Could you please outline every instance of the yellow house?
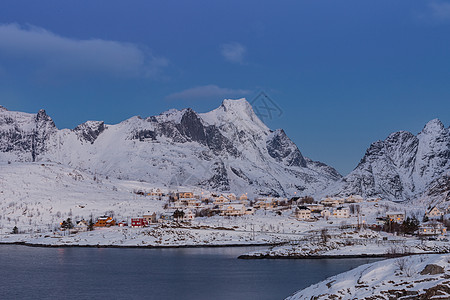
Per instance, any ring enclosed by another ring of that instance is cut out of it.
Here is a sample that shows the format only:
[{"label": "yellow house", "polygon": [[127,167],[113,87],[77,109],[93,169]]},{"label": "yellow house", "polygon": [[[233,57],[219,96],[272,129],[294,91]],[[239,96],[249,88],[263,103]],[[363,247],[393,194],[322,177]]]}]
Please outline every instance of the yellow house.
[{"label": "yellow house", "polygon": [[387,212],[386,215],[388,220],[392,222],[400,223],[404,223],[403,222],[405,218],[405,213],[399,212]]},{"label": "yellow house", "polygon": [[183,199],[194,198],[194,193],[192,192],[181,192],[177,193],[178,200],[179,199]]},{"label": "yellow house", "polygon": [[248,200],[247,194],[245,193],[246,194],[242,194],[239,199],[240,201],[247,200]]}]

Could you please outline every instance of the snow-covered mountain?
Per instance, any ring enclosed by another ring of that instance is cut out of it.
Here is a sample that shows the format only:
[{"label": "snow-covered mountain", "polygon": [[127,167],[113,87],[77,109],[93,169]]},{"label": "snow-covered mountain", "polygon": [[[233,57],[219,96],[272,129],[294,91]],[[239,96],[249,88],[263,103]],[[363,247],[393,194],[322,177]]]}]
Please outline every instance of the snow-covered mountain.
[{"label": "snow-covered mountain", "polygon": [[367,150],[364,156],[356,168],[340,182],[340,194],[360,194],[366,196],[380,196],[386,199],[397,201],[413,199],[424,196],[429,197],[435,196],[445,198],[448,194],[450,175],[450,129],[445,127],[437,118],[428,122],[421,132],[417,135],[404,131],[395,132],[388,136],[386,140],[374,142]]},{"label": "snow-covered mountain", "polygon": [[300,195],[314,194],[341,179],[341,175],[331,167],[304,157],[297,147],[287,136],[283,130],[272,131],[259,119],[248,102],[244,99],[237,100],[224,100],[220,107],[208,113],[199,114],[190,109],[170,110],[159,115],[146,118],[134,117],[115,125],[107,125],[103,122],[89,121],[78,126],[74,129],[57,129],[52,119],[42,109],[36,114],[12,112],[0,106],[0,161],[47,161],[59,163],[80,169],[121,179],[141,180],[168,187],[187,186],[199,186],[211,190],[241,192],[257,195],[283,196],[296,192]]}]

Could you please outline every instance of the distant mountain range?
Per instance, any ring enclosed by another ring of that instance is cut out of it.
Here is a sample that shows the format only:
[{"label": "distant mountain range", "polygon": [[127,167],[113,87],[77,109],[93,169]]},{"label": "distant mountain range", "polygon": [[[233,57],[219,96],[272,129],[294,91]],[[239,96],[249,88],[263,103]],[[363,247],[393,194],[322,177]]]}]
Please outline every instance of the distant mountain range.
[{"label": "distant mountain range", "polygon": [[235,100],[224,100],[221,106],[211,112],[197,113],[191,109],[171,110],[148,118],[134,117],[115,125],[108,125],[100,121],[89,121],[71,129],[57,129],[52,119],[42,109],[36,114],[9,111],[0,105],[0,161],[11,161],[36,162],[51,161],[94,173],[123,179],[142,180],[166,187],[195,186],[218,191],[247,192],[251,195],[282,196],[302,195],[347,194],[360,194],[364,196],[379,196],[395,201],[412,199],[428,193],[440,196],[448,192],[450,163],[450,133],[439,120],[431,120],[417,136],[404,131],[391,134],[385,141],[378,141],[372,144],[355,170],[344,178],[333,168],[325,164],[306,158],[282,129],[272,131],[261,121],[245,99]]}]

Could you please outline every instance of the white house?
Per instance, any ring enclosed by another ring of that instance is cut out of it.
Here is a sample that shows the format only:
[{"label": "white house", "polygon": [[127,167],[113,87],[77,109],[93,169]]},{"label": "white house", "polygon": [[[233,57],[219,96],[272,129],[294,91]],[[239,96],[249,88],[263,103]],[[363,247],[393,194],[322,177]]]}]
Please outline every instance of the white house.
[{"label": "white house", "polygon": [[345,207],[339,207],[334,210],[333,215],[338,218],[349,218],[350,214],[350,212],[349,208]]},{"label": "white house", "polygon": [[86,232],[88,229],[88,222],[84,220],[80,220],[82,221],[78,221],[75,226],[74,229],[79,232]]},{"label": "white house", "polygon": [[435,206],[434,205],[431,209],[426,212],[426,216],[429,218],[438,218],[444,215],[444,212],[440,210]]},{"label": "white house", "polygon": [[311,217],[311,210],[305,206],[300,206],[296,208],[295,212],[295,216],[297,219],[298,220],[309,220]]},{"label": "white house", "polygon": [[422,224],[421,224],[418,231],[419,235],[425,236],[440,235],[445,235],[447,231],[445,226],[441,223],[437,222],[427,222]]}]

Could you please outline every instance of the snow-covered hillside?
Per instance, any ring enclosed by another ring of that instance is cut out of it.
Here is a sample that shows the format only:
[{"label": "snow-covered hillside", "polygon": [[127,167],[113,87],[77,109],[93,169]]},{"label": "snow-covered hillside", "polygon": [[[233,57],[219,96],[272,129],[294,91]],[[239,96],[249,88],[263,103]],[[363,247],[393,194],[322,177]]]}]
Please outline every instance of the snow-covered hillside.
[{"label": "snow-covered hillside", "polygon": [[450,299],[450,255],[418,255],[416,256],[396,258],[361,266],[352,270],[332,277],[298,292],[286,299],[292,300],[309,299],[368,299]]},{"label": "snow-covered hillside", "polygon": [[71,168],[56,164],[20,163],[2,164],[0,166],[0,227],[9,230],[16,225],[23,231],[50,231],[64,219],[69,217],[74,220],[89,219],[92,215],[94,219],[106,213],[114,215],[118,220],[145,213],[149,211],[154,212],[162,212],[164,202],[148,197],[140,197],[134,194],[133,190],[152,188],[147,184],[138,182],[124,181],[97,176]]},{"label": "snow-covered hillside", "polygon": [[340,179],[340,174],[331,167],[304,157],[297,147],[287,136],[283,130],[270,131],[258,117],[245,99],[238,100],[224,100],[220,107],[208,113],[199,114],[190,109],[168,111],[156,116],[146,118],[134,117],[115,125],[108,125],[98,121],[88,121],[72,130],[66,129],[58,130],[50,117],[42,110],[35,114],[8,111],[4,107],[0,108],[0,161],[45,162],[59,163],[95,174],[129,180],[142,180],[160,186],[173,187],[182,185],[189,186],[197,186],[219,191],[247,192],[251,195],[262,195],[285,196],[295,194],[314,194]]},{"label": "snow-covered hillside", "polygon": [[449,197],[450,173],[450,129],[445,127],[437,118],[427,123],[421,132],[416,136],[409,132],[403,131],[392,133],[386,140],[374,142],[369,148],[357,167],[338,184],[339,188],[336,188],[340,194],[359,194],[366,197],[375,196],[380,196],[385,199],[396,201],[414,199],[422,197],[443,199]]}]

